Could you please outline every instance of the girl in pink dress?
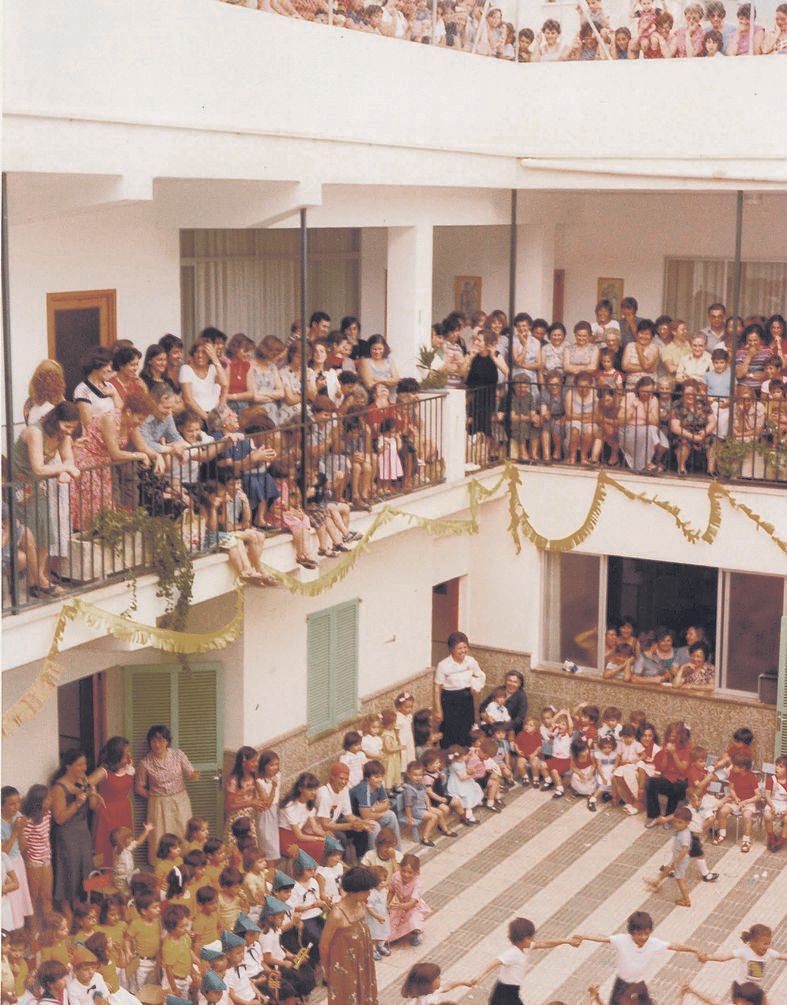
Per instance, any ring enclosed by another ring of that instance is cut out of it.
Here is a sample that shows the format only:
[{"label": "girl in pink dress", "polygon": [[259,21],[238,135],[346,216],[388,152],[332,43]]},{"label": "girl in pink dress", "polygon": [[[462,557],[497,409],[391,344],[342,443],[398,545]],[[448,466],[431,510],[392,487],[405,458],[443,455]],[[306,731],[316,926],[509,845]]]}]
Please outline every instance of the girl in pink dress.
[{"label": "girl in pink dress", "polygon": [[420,874],[420,861],[416,855],[406,853],[399,862],[399,867],[393,874],[389,888],[388,901],[390,920],[390,942],[396,941],[410,934],[411,945],[420,945],[423,938],[423,925],[425,917],[430,911],[422,896]]},{"label": "girl in pink dress", "polygon": [[390,494],[393,490],[393,483],[404,476],[403,468],[399,454],[401,444],[400,437],[395,433],[396,421],[392,418],[382,419],[377,445],[378,457],[378,478],[382,495]]}]

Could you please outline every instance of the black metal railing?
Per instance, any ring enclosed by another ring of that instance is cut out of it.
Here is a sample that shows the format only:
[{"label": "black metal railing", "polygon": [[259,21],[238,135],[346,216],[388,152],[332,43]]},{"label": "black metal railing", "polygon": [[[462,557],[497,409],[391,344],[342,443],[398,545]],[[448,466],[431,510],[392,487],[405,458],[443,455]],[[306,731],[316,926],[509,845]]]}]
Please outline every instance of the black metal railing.
[{"label": "black metal railing", "polygon": [[277,501],[283,480],[289,484],[291,505],[298,498],[297,485],[307,484],[306,510],[330,501],[345,502],[358,511],[441,482],[446,477],[443,456],[444,395],[420,393],[385,407],[356,409],[347,414],[320,413],[307,422],[304,442],[301,423],[207,437],[192,445],[183,443],[156,464],[133,462],[111,463],[80,469],[80,477],[64,483],[55,478],[7,481],[3,486],[3,613],[13,612],[125,576],[129,570],[143,571],[152,565],[138,524],[127,517],[140,509],[150,516],[167,518],[176,524],[190,554],[195,557],[216,550],[216,539],[208,532],[211,500],[218,491],[223,499],[217,529],[231,531],[234,509],[228,499],[239,487],[250,501],[252,523],[272,534],[286,529]]}]

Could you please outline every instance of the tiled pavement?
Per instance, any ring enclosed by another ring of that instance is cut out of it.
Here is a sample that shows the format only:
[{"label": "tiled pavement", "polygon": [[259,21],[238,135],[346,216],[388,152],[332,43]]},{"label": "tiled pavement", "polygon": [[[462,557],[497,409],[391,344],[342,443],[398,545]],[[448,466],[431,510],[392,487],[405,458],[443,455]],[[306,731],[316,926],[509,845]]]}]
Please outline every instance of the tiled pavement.
[{"label": "tiled pavement", "polygon": [[[709,866],[722,874],[716,884],[702,884],[694,872],[690,880],[693,907],[688,910],[674,906],[675,885],[668,881],[657,895],[649,893],[643,882],[669,857],[671,838],[661,830],[644,831],[642,815],[631,819],[605,806],[594,815],[569,795],[558,802],[539,792],[517,790],[508,796],[508,806],[501,815],[485,814],[482,826],[463,830],[459,839],[441,839],[438,848],[421,855],[424,896],[432,911],[426,922],[423,946],[395,945],[391,957],[377,965],[380,1005],[401,1005],[401,984],[409,967],[420,959],[439,963],[447,981],[475,975],[506,945],[507,924],[516,914],[530,917],[544,939],[580,932],[600,935],[625,930],[625,918],[639,908],[652,914],[658,935],[671,941],[692,943],[712,951],[729,951],[739,944],[739,932],[757,920],[774,927],[774,946],[787,951],[787,850],[775,855],[765,851],[759,833],[748,857],[728,840],[721,848],[705,845]],[[527,1005],[557,1001],[570,1005],[586,1005],[588,983],[600,983],[604,998],[611,985],[613,956],[609,947],[585,942],[578,950],[568,947],[536,954],[523,996]],[[702,968],[693,956],[671,954],[649,983],[654,1000],[662,1005],[679,1002],[679,986],[689,979],[700,989],[726,1002],[735,964],[707,964]],[[771,964],[765,986],[771,986],[770,1005],[787,1004],[787,963]],[[487,1002],[492,980],[473,990],[452,992],[448,999],[474,1005]]]}]

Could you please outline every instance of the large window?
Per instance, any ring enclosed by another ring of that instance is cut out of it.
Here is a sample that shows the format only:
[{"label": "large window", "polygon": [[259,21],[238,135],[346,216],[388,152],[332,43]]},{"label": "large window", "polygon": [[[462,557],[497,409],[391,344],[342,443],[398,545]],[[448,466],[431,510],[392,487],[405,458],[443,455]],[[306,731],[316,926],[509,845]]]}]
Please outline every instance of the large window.
[{"label": "large window", "polygon": [[309,735],[315,735],[336,727],[357,715],[358,709],[358,621],[359,601],[355,599],[307,616],[307,718]]},{"label": "large window", "polygon": [[711,658],[717,668],[717,687],[752,694],[760,692],[760,675],[777,673],[780,621],[786,606],[784,577],[722,571],[710,567],[609,556],[597,556],[568,553],[546,555],[544,654],[547,661],[559,663],[569,658],[583,667],[599,669],[603,656],[601,641],[607,626],[618,627],[624,618],[632,619],[641,633],[663,624],[675,630],[682,645],[687,626],[702,626],[711,645]]},{"label": "large window", "polygon": [[[707,325],[707,307],[714,302],[722,302],[732,312],[734,272],[734,262],[724,259],[699,259],[667,258],[665,262],[664,310],[669,316],[686,320],[691,331],[699,331]],[[766,317],[776,313],[782,313],[787,293],[787,262],[750,262],[742,262],[741,279],[741,298],[739,312],[741,316],[763,313]]]}]

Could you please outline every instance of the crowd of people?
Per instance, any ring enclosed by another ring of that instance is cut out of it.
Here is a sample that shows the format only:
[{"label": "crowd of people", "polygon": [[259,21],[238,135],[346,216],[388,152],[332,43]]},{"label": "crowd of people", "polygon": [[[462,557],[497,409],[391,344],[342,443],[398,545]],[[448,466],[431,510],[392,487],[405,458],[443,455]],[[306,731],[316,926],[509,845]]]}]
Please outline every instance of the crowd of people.
[{"label": "crowd of people", "polygon": [[[501,687],[488,688],[463,632],[449,638],[449,655],[436,667],[434,706],[418,709],[407,691],[344,735],[324,781],[305,770],[285,786],[278,752],[241,746],[225,785],[225,825],[213,834],[207,819],[194,815],[185,783],[199,779],[186,753],[172,746],[172,733],[164,723],[150,726],[145,757],[134,767],[127,738],[111,737],[92,771],[83,750],[66,750],[51,785],[34,784],[23,797],[11,784],[2,787],[3,941],[3,1003],[82,1005],[95,993],[116,1005],[178,1005],[305,1001],[320,979],[327,983],[331,1005],[377,1005],[376,964],[402,944],[420,946],[430,911],[421,880],[421,853],[458,836],[457,826],[477,826],[484,815],[506,812],[505,794],[521,786],[562,798],[573,792],[592,812],[621,810],[671,834],[672,850],[660,873],[645,883],[654,892],[674,880],[678,906],[691,908],[689,881],[692,862],[702,883],[719,879],[706,862],[702,841],[723,845],[731,819],[739,822],[741,853],[751,850],[754,819],[763,819],[768,851],[778,853],[787,842],[787,757],[764,763],[751,728],[736,729],[726,750],[711,752],[678,720],[656,727],[648,713],[582,704],[571,710],[546,706],[532,716],[521,673],[510,671]],[[527,918],[511,922],[511,947],[465,983],[472,987],[497,971],[493,1005],[520,1002],[532,951],[589,941],[610,942],[619,957],[612,1003],[649,1002],[646,982],[651,953],[627,954],[630,939],[641,948],[651,938],[651,919],[638,911],[625,934],[603,937],[573,934],[543,942]],[[738,958],[744,980],[762,997],[741,997],[745,1002],[765,1002],[761,986],[769,961],[787,958],[771,948],[771,930],[754,924],[733,956],[653,941],[650,948],[694,953],[702,963]],[[402,996],[425,1002],[448,1001],[438,968],[422,960],[406,977]],[[147,800],[146,823],[134,827],[131,793]]]},{"label": "crowd of people", "polygon": [[654,0],[634,0],[624,23],[615,26],[602,0],[581,0],[577,5],[578,28],[565,37],[561,17],[547,17],[540,28],[518,26],[506,19],[502,8],[483,0],[437,0],[436,5],[426,0],[389,0],[370,4],[360,0],[238,0],[222,0],[230,4],[394,38],[455,49],[519,63],[573,61],[732,57],[750,55],[787,54],[787,4],[778,4],[771,26],[758,22],[757,7],[748,2],[738,5],[730,17],[722,0],[686,3],[675,15]]}]

